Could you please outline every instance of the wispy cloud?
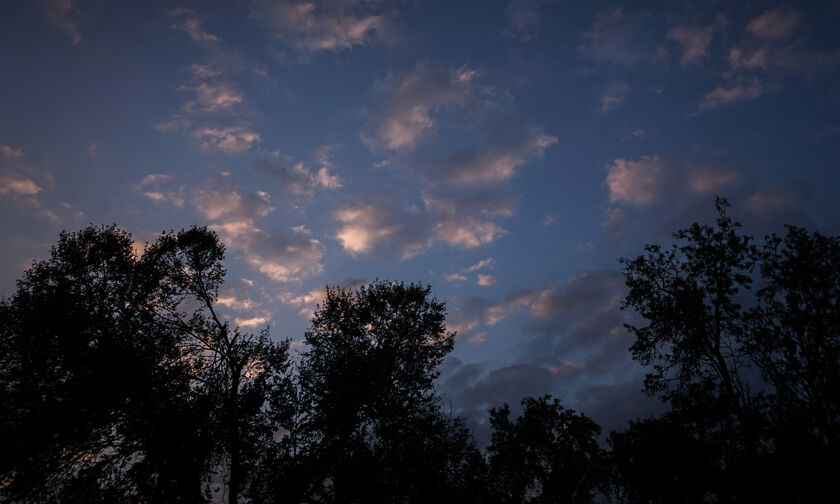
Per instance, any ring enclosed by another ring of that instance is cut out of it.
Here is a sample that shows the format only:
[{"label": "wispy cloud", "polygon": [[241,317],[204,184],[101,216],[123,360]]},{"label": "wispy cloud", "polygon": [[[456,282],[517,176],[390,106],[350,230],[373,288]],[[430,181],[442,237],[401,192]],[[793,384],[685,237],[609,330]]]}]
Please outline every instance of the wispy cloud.
[{"label": "wispy cloud", "polygon": [[253,146],[261,141],[261,136],[255,132],[246,124],[242,124],[234,126],[222,127],[207,126],[198,128],[192,132],[192,136],[198,140],[203,148],[209,150],[217,150],[230,155],[242,153],[251,149]]},{"label": "wispy cloud", "polygon": [[194,41],[204,43],[213,43],[221,40],[217,36],[204,30],[202,25],[203,21],[199,18],[195,12],[189,9],[181,8],[177,8],[166,12],[168,16],[179,19],[170,26],[174,29],[179,30],[185,33]]},{"label": "wispy cloud", "polygon": [[437,128],[437,122],[434,115],[441,107],[454,106],[465,106],[473,97],[475,90],[474,81],[478,73],[466,66],[458,68],[448,68],[425,63],[419,63],[413,71],[405,74],[390,75],[378,86],[382,104],[369,111],[375,125],[371,141],[375,145],[380,145],[392,150],[402,150],[414,148],[422,141],[433,136]]},{"label": "wispy cloud", "polygon": [[541,10],[545,4],[550,3],[552,0],[512,0],[507,6],[505,12],[508,24],[508,28],[503,32],[506,36],[517,39],[524,42],[536,38],[541,24]]},{"label": "wispy cloud", "polygon": [[621,107],[625,101],[629,92],[629,86],[624,81],[612,80],[604,87],[600,102],[600,108],[601,112],[608,112]]},{"label": "wispy cloud", "polygon": [[74,45],[79,44],[84,38],[78,23],[75,17],[79,15],[79,10],[77,6],[79,0],[39,0],[38,4],[42,12],[45,21],[52,26],[62,31],[70,37]]},{"label": "wispy cloud", "polygon": [[378,35],[382,36],[389,26],[388,13],[391,9],[391,2],[379,0],[372,1],[350,0],[327,0],[319,2],[288,0],[262,0],[255,3],[251,16],[270,30],[273,38],[288,44],[301,51],[307,52],[332,51],[352,48],[366,43]]}]

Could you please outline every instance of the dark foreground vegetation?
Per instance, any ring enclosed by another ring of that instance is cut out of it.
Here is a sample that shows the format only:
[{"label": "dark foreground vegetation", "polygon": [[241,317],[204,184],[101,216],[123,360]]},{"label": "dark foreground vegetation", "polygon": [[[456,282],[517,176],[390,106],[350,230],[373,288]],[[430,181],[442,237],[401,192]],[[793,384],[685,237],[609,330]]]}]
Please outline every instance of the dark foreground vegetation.
[{"label": "dark foreground vegetation", "polygon": [[717,223],[678,231],[673,249],[651,245],[636,259],[622,261],[628,290],[624,308],[638,312],[647,325],[628,328],[636,338],[629,352],[649,370],[645,390],[669,404],[666,414],[630,422],[626,429],[603,435],[595,421],[549,397],[525,398],[517,419],[506,404],[490,411],[492,442],[482,450],[463,421],[446,409],[434,389],[438,366],[453,346],[454,335],[445,331],[443,306],[426,286],[380,281],[354,291],[331,287],[312,320],[299,358],[289,352],[289,343],[244,333],[218,317],[215,304],[224,277],[223,248],[215,234],[202,227],[162,235],[137,257],[130,236],[116,227],[89,227],[77,233],[63,233],[48,259],[33,264],[19,281],[16,293],[0,306],[0,502],[147,503],[189,502],[378,503],[567,503],[836,502],[840,488],[840,372],[840,312],[840,239],[791,227],[784,237],[770,236],[757,245],[726,214],[726,202],[719,199]]}]

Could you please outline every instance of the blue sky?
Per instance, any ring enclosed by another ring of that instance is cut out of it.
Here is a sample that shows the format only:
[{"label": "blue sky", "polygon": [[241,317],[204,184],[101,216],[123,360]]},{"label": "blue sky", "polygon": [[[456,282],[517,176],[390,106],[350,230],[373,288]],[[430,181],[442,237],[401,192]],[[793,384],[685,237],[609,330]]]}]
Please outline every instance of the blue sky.
[{"label": "blue sky", "polygon": [[782,231],[786,222],[836,234],[840,121],[840,44],[835,29],[840,3],[722,2],[561,2],[534,0],[468,2],[377,0],[174,2],[113,2],[86,0],[5,1],[0,9],[0,197],[2,232],[0,292],[7,296],[31,259],[45,256],[60,229],[76,230],[90,223],[115,223],[133,233],[139,249],[158,232],[201,223],[216,230],[228,246],[228,280],[220,300],[228,316],[249,331],[270,325],[273,337],[300,339],[325,283],[352,286],[378,278],[430,283],[437,297],[447,300],[449,328],[458,331],[456,349],[442,371],[440,388],[461,412],[479,418],[487,408],[529,394],[553,393],[610,427],[656,408],[640,394],[642,369],[628,358],[629,337],[622,327],[633,315],[619,311],[623,289],[617,257],[639,255],[645,242],[668,242],[671,232],[694,221],[711,219],[715,194],[730,198],[733,214],[754,235]]}]

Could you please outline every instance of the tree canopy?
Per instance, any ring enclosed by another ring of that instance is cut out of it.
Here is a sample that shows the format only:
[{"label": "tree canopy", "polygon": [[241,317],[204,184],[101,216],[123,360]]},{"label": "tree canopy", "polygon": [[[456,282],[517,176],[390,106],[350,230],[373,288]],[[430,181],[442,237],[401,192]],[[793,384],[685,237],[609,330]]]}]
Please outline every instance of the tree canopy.
[{"label": "tree canopy", "polygon": [[626,326],[635,339],[628,351],[647,370],[646,392],[665,401],[669,410],[603,435],[598,423],[549,396],[524,397],[516,419],[507,403],[489,410],[491,444],[479,447],[467,422],[435,390],[442,361],[455,345],[455,334],[445,330],[446,308],[427,285],[378,280],[354,290],[328,286],[295,355],[288,340],[273,340],[267,329],[251,335],[221,317],[217,307],[225,275],[223,246],[213,231],[200,227],[162,234],[138,252],[130,235],[115,226],[91,226],[74,233],[62,232],[47,259],[32,263],[18,282],[15,294],[0,302],[0,502],[111,502],[500,503],[832,502],[838,493],[840,409],[840,239],[796,227],[758,242],[728,215],[728,202],[718,198],[714,225],[696,224],[675,233],[673,246],[647,245],[639,257],[621,260],[627,288],[623,309],[639,313],[641,323]]}]

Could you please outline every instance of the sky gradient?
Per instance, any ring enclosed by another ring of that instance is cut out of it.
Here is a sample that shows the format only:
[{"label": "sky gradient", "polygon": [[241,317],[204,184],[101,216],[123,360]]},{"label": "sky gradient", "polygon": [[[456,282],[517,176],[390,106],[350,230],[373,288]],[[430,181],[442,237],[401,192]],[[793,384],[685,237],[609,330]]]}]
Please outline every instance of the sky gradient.
[{"label": "sky gradient", "polygon": [[87,0],[4,1],[0,9],[0,223],[0,294],[8,296],[25,267],[47,254],[59,231],[113,222],[134,234],[139,249],[161,231],[199,224],[215,229],[227,246],[228,279],[219,302],[227,316],[250,331],[270,325],[272,337],[300,339],[325,284],[355,286],[376,278],[430,283],[436,296],[447,302],[449,328],[458,332],[455,350],[443,366],[439,388],[458,411],[479,420],[490,406],[551,392],[610,428],[658,407],[640,393],[643,370],[629,358],[630,337],[621,325],[634,317],[619,310],[624,290],[617,258],[638,256],[646,242],[668,243],[672,231],[696,221],[711,221],[715,194],[727,197],[746,231],[759,237],[793,223],[834,235],[840,228],[840,205],[836,203],[840,162],[840,39],[836,30],[840,1],[799,5],[771,2],[562,2],[534,0],[467,2],[377,0],[166,2],[114,2]]}]

